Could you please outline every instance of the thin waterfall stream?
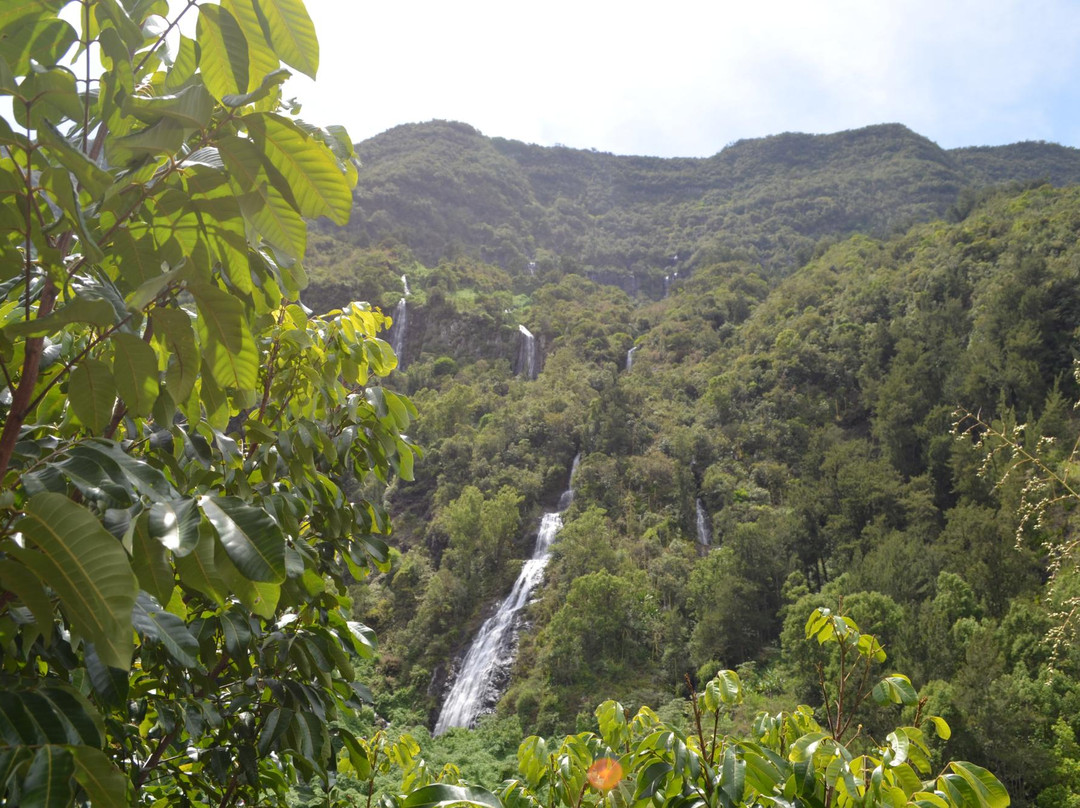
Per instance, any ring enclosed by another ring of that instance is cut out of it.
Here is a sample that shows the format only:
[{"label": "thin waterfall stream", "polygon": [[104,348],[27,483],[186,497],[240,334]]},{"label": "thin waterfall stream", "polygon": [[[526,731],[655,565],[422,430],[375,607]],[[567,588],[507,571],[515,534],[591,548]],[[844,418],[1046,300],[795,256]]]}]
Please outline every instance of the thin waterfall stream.
[{"label": "thin waterfall stream", "polygon": [[532,592],[541,581],[550,556],[549,548],[562,525],[561,515],[573,501],[573,479],[579,463],[578,455],[573,461],[568,488],[560,497],[557,511],[543,514],[532,557],[524,563],[511,591],[501,603],[495,614],[486,620],[472,642],[452,687],[445,700],[434,729],[434,735],[440,735],[450,728],[472,726],[481,713],[489,711],[501,694],[496,674],[508,669],[513,660],[514,630],[519,612],[528,604]]}]

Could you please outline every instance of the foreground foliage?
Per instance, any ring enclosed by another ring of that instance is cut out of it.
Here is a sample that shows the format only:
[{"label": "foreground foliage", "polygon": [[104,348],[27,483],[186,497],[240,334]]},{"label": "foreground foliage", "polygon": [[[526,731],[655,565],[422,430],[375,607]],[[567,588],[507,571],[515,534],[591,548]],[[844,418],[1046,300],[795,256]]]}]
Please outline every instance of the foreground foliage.
[{"label": "foreground foliage", "polygon": [[[367,780],[366,784],[338,787],[357,801],[373,790],[378,769],[400,775],[401,794],[384,796],[383,805],[405,808],[454,803],[511,808],[629,806],[663,808],[736,808],[740,806],[864,806],[936,808],[1004,808],[1011,803],[1004,786],[987,770],[963,761],[940,762],[933,738],[948,739],[952,730],[942,717],[929,714],[905,675],[879,671],[887,656],[876,637],[861,632],[852,618],[823,607],[812,611],[803,635],[828,652],[820,683],[826,702],[818,713],[806,705],[777,713],[761,712],[754,718],[749,732],[742,736],[720,732],[721,722],[740,710],[744,698],[740,677],[733,671],[721,670],[691,697],[688,730],[669,723],[647,706],[632,715],[619,702],[605,701],[595,711],[599,732],[585,731],[551,742],[534,735],[523,740],[517,754],[518,774],[490,792],[464,783],[455,767],[447,767],[436,777],[427,771],[415,742],[408,735],[357,751],[341,762],[342,780]],[[910,723],[889,728],[881,738],[868,737],[855,721],[863,701],[874,701],[891,722],[898,712]]]},{"label": "foreground foliage", "polygon": [[[377,493],[393,473],[410,478],[414,449],[401,434],[415,413],[410,403],[377,385],[397,362],[378,334],[387,323],[380,312],[355,303],[315,318],[298,303],[308,216],[347,220],[356,173],[346,133],[313,127],[290,115],[279,90],[291,67],[313,77],[319,58],[313,27],[300,0],[227,0],[220,5],[187,3],[171,21],[165,0],[88,0],[70,4],[57,0],[9,4],[0,13],[0,91],[11,100],[12,117],[0,119],[0,359],[3,429],[0,444],[0,802],[27,806],[264,804],[282,799],[293,782],[326,777],[339,744],[356,742],[332,720],[359,707],[367,691],[354,681],[353,658],[372,654],[374,635],[351,617],[345,584],[387,560],[389,523]],[[195,40],[174,31],[179,15],[198,14]]]}]

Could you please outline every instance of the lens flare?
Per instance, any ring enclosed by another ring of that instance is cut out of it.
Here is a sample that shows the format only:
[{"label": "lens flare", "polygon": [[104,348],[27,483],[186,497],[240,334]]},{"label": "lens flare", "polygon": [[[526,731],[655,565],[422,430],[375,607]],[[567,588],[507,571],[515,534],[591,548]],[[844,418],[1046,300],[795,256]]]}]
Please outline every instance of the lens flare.
[{"label": "lens flare", "polygon": [[621,765],[617,760],[610,758],[600,758],[594,762],[587,772],[588,781],[597,790],[607,792],[615,788],[623,778],[623,771]]}]

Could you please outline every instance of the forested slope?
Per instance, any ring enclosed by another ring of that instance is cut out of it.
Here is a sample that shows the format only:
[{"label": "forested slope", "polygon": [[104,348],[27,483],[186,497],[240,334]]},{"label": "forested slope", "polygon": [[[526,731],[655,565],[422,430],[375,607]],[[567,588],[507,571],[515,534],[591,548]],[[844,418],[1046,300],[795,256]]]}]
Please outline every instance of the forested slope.
[{"label": "forested slope", "polygon": [[[460,124],[433,124],[394,130],[358,147],[369,172],[357,189],[354,225],[313,237],[311,303],[369,296],[390,312],[408,278],[409,323],[396,385],[410,394],[421,414],[414,437],[426,450],[414,482],[390,490],[396,528],[394,569],[355,591],[358,615],[378,630],[385,651],[375,674],[378,713],[400,725],[429,720],[459,654],[528,556],[540,511],[553,506],[578,452],[582,462],[540,598],[532,606],[499,720],[532,732],[572,731],[602,696],[661,708],[682,691],[685,676],[709,678],[719,666],[738,667],[759,705],[784,697],[817,699],[815,672],[798,639],[810,608],[839,604],[888,643],[896,664],[955,730],[942,754],[981,762],[1000,774],[1017,801],[1064,806],[1076,791],[1080,654],[1066,644],[1055,657],[1045,639],[1074,584],[1070,563],[1049,591],[1045,543],[1070,535],[1065,515],[1016,536],[1023,475],[996,486],[971,438],[954,434],[958,408],[1030,423],[1030,433],[1054,436],[1059,460],[1076,439],[1074,359],[1080,318],[1080,189],[1031,184],[992,190],[987,181],[1077,178],[1076,152],[1042,144],[946,152],[899,125],[821,137],[787,135],[735,144],[706,161],[631,158],[489,140]],[[535,334],[544,361],[535,382],[516,374],[520,323]],[[698,505],[711,525],[711,547],[699,544]],[[488,726],[488,739],[515,734]]]}]

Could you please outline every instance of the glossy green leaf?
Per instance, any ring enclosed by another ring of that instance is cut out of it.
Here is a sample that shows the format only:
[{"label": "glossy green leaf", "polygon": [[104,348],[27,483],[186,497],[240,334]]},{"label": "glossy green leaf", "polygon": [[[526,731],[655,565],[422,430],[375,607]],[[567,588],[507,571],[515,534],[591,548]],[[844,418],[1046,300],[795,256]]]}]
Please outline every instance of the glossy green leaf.
[{"label": "glossy green leaf", "polygon": [[476,787],[455,786],[437,783],[420,788],[408,795],[402,803],[402,808],[434,808],[438,806],[467,805],[484,806],[488,808],[502,808],[501,804],[496,796],[487,790]]},{"label": "glossy green leaf", "polygon": [[114,348],[113,373],[117,390],[130,415],[141,417],[149,414],[157,397],[159,390],[159,380],[157,358],[152,348],[137,336],[125,333],[117,333],[112,340]]},{"label": "glossy green leaf", "polygon": [[883,678],[872,690],[872,697],[880,706],[892,703],[908,705],[918,704],[918,696],[907,677],[902,674],[893,674]]},{"label": "glossy green leaf", "polygon": [[199,541],[194,551],[184,557],[174,560],[181,581],[184,585],[201,593],[210,599],[220,607],[224,605],[229,589],[218,571],[215,559],[215,538],[210,525],[200,528]]},{"label": "glossy green leaf", "polygon": [[173,570],[168,557],[168,552],[161,542],[153,538],[148,527],[148,514],[143,513],[136,522],[132,538],[132,568],[136,575],[140,587],[151,594],[159,600],[167,600],[175,586]]},{"label": "glossy green leaf", "polygon": [[178,557],[182,557],[193,551],[198,544],[200,515],[194,499],[174,499],[155,503],[148,513],[148,531],[151,536]]},{"label": "glossy green leaf", "polygon": [[241,574],[253,581],[260,582],[279,583],[285,579],[284,555],[285,549],[285,538],[277,524],[265,511],[251,506],[234,497],[216,497],[204,496],[199,498],[199,506],[217,533],[222,545]]},{"label": "glossy green leaf", "polygon": [[93,433],[101,433],[110,422],[117,395],[117,389],[112,372],[107,364],[98,360],[87,358],[71,374],[68,387],[68,393],[71,406],[79,420]]},{"label": "glossy green leaf", "polygon": [[283,61],[311,78],[315,78],[319,61],[319,46],[314,26],[301,0],[258,0],[258,6],[266,21],[270,34],[270,40],[274,49]]},{"label": "glossy green leaf", "polygon": [[1010,798],[1005,788],[997,778],[987,770],[974,764],[961,761],[953,761],[949,765],[953,772],[961,776],[971,787],[978,796],[980,804],[989,808],[1006,808],[1010,803]]},{"label": "glossy green leaf", "polygon": [[136,598],[136,579],[120,542],[107,532],[89,511],[58,493],[42,493],[30,498],[25,507],[25,518],[18,524],[24,536],[40,553],[27,548],[12,553],[58,593],[66,617],[78,632],[93,642],[102,661],[111,667],[127,669],[131,661],[132,643],[131,612]]},{"label": "glossy green leaf", "polygon": [[163,609],[159,602],[147,592],[139,592],[132,616],[132,621],[135,628],[144,638],[160,642],[171,656],[183,666],[193,668],[198,666],[199,643],[179,617]]}]

